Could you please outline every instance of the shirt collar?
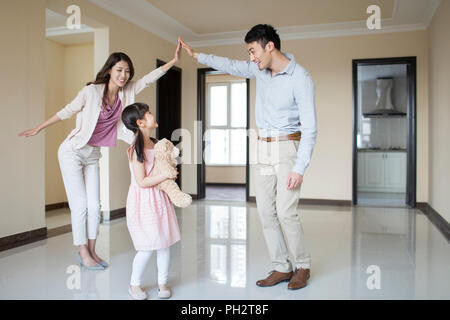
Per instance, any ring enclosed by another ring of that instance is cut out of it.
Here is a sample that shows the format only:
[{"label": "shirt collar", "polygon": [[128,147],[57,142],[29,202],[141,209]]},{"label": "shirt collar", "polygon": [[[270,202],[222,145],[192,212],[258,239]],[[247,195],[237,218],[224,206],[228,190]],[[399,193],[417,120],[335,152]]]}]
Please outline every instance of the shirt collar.
[{"label": "shirt collar", "polygon": [[289,64],[281,71],[277,74],[281,74],[285,73],[291,75],[293,74],[295,67],[296,63],[295,59],[293,55],[289,53],[282,53],[284,56],[290,60]]}]

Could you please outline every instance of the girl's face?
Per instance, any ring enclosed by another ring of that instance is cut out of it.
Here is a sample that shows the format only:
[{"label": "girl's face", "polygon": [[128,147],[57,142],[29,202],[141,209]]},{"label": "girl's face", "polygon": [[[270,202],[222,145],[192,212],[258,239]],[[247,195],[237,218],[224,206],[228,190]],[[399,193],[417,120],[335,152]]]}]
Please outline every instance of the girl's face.
[{"label": "girl's face", "polygon": [[120,61],[114,65],[111,69],[109,73],[110,75],[110,81],[111,81],[117,86],[121,88],[122,87],[126,84],[130,76],[130,69],[128,63],[124,61]]},{"label": "girl's face", "polygon": [[145,118],[141,120],[141,127],[149,129],[154,129],[158,127],[158,123],[157,123],[153,114],[148,111],[147,111],[144,117]]}]

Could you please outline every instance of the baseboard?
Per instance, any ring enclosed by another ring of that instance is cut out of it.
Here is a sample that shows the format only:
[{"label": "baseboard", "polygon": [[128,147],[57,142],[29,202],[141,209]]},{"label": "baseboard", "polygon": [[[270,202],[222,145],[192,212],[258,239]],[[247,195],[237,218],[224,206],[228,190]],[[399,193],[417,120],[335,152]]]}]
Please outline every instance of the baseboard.
[{"label": "baseboard", "polygon": [[417,206],[428,218],[431,222],[441,233],[446,239],[450,244],[450,223],[445,220],[438,212],[427,203],[421,203],[421,204],[420,208],[418,203]]},{"label": "baseboard", "polygon": [[10,249],[21,246],[38,241],[43,240],[47,238],[47,227],[43,227],[45,228],[41,228],[29,231],[0,238],[0,251],[2,251]]},{"label": "baseboard", "polygon": [[424,202],[416,202],[416,206],[421,212],[422,210],[422,213],[426,214],[426,212],[428,209],[428,203]]},{"label": "baseboard", "polygon": [[309,199],[301,198],[299,201],[300,204],[305,205],[320,205],[339,206],[346,206],[351,207],[352,205],[352,201],[350,200],[342,200],[322,199]]},{"label": "baseboard", "polygon": [[126,217],[126,208],[124,207],[125,208],[121,208],[110,211],[110,221],[121,218]]},{"label": "baseboard", "polygon": [[188,194],[191,196],[192,200],[198,200],[198,195],[194,194]]},{"label": "baseboard", "polygon": [[247,185],[244,183],[205,183],[205,186],[209,186],[226,187],[244,187]]},{"label": "baseboard", "polygon": [[69,224],[67,225],[66,225],[50,229],[47,230],[47,238],[50,238],[61,235],[63,234],[72,232],[72,226],[73,225]]},{"label": "baseboard", "polygon": [[58,203],[45,205],[45,211],[49,211],[64,208],[69,208],[68,202],[62,202]]}]

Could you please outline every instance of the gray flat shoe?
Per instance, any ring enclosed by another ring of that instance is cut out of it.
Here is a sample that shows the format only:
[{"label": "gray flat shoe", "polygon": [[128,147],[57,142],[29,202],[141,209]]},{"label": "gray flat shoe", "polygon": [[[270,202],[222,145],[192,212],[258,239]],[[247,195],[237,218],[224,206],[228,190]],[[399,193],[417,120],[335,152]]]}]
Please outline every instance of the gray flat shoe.
[{"label": "gray flat shoe", "polygon": [[78,252],[77,257],[77,259],[80,265],[80,266],[84,267],[89,270],[104,270],[105,268],[101,265],[97,263],[95,266],[87,266],[82,263],[82,260],[80,255]]},{"label": "gray flat shoe", "polygon": [[106,262],[102,260],[102,261],[99,262],[98,264],[99,264],[105,268],[108,268],[109,266],[110,265]]}]

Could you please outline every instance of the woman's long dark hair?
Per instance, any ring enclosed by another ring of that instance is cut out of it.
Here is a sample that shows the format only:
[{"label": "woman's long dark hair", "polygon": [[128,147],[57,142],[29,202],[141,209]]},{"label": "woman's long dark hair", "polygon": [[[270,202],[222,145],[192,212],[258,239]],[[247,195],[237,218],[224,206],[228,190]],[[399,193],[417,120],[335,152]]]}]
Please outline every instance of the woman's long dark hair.
[{"label": "woman's long dark hair", "polygon": [[[137,159],[141,163],[145,161],[145,157],[144,146],[145,144],[144,137],[137,124],[137,120],[141,120],[144,119],[146,112],[150,112],[148,104],[137,102],[128,106],[123,110],[122,115],[122,121],[126,127],[134,133],[136,137],[134,144],[134,150],[136,151]],[[157,141],[156,139],[150,138],[155,144]]]},{"label": "woman's long dark hair", "polygon": [[105,87],[103,95],[102,104],[107,96],[108,89],[108,85],[110,78],[109,72],[115,64],[121,61],[125,61],[128,65],[130,70],[130,76],[127,83],[133,78],[134,74],[134,68],[131,59],[125,53],[119,52],[115,52],[110,55],[105,63],[99,72],[98,72],[95,80],[87,83],[86,85],[95,84],[105,84]]}]

